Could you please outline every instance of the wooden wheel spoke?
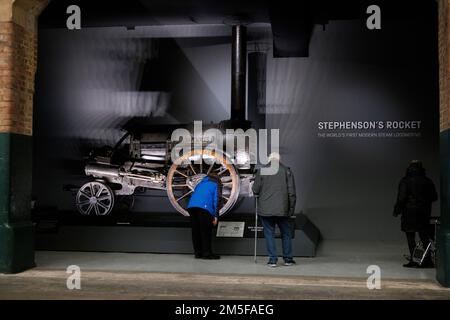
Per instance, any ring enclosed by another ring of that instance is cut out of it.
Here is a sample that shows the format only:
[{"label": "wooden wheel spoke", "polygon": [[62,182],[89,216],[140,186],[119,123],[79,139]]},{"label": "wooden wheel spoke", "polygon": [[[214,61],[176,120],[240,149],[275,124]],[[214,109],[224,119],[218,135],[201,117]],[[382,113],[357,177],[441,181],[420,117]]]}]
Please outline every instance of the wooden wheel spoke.
[{"label": "wooden wheel spoke", "polygon": [[94,188],[92,182],[91,184],[90,182],[89,187],[91,194],[91,196],[94,196],[95,195]]},{"label": "wooden wheel spoke", "polygon": [[209,175],[211,171],[214,166],[215,162],[212,162],[207,172],[207,175]]},{"label": "wooden wheel spoke", "polygon": [[191,163],[189,163],[189,166],[192,171],[194,174],[195,176],[197,174],[193,167]]},{"label": "wooden wheel spoke", "polygon": [[173,189],[174,188],[179,187],[188,187],[188,185],[186,184],[182,184],[176,185],[172,184]]},{"label": "wooden wheel spoke", "polygon": [[178,202],[193,192],[193,190],[191,190],[179,198],[175,200]]},{"label": "wooden wheel spoke", "polygon": [[94,206],[91,202],[88,208],[85,213],[88,214],[92,211],[92,209]]},{"label": "wooden wheel spoke", "polygon": [[88,200],[86,200],[81,202],[80,201],[79,205],[82,206],[89,204],[91,202]]},{"label": "wooden wheel spoke", "polygon": [[98,206],[102,207],[103,209],[108,210],[108,207],[101,203],[102,202],[97,202]]},{"label": "wooden wheel spoke", "polygon": [[229,169],[225,167],[224,169],[223,167],[223,169],[219,171],[218,175],[222,175],[224,173]]},{"label": "wooden wheel spoke", "polygon": [[80,189],[80,194],[89,199],[91,196],[86,193],[85,191],[81,190]]},{"label": "wooden wheel spoke", "polygon": [[175,170],[175,173],[177,173],[185,177],[186,178],[188,178],[188,176],[181,172],[177,170]]},{"label": "wooden wheel spoke", "polygon": [[110,200],[110,196],[108,195],[107,195],[97,198],[97,202],[98,201]]},{"label": "wooden wheel spoke", "polygon": [[100,197],[101,194],[104,189],[103,185],[102,187],[101,185],[100,187],[96,195],[95,195],[97,198]]}]

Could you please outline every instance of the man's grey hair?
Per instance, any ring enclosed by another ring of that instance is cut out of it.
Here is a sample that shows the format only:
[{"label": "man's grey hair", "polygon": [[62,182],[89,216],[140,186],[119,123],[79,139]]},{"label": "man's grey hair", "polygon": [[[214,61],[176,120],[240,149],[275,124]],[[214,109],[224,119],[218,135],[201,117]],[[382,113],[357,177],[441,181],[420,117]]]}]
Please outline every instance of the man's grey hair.
[{"label": "man's grey hair", "polygon": [[279,153],[277,152],[272,152],[269,156],[268,158],[270,162],[273,161],[278,161],[278,163],[281,159],[281,157]]}]

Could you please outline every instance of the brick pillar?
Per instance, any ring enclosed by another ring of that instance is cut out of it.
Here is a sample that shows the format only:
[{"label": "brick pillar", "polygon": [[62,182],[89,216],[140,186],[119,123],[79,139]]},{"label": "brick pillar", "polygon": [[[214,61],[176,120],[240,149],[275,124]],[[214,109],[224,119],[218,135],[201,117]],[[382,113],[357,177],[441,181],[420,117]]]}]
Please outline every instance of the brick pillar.
[{"label": "brick pillar", "polygon": [[450,61],[449,57],[450,51],[450,29],[450,0],[439,0],[439,65],[440,99],[440,159],[441,190],[440,194],[441,204],[441,225],[437,237],[437,279],[443,286],[450,287],[450,193],[450,149],[449,130],[450,126],[449,107]]},{"label": "brick pillar", "polygon": [[30,219],[31,185],[32,112],[33,108],[34,78],[36,68],[37,34],[37,17],[41,11],[47,5],[47,0],[0,0],[0,273],[13,273],[22,271],[34,266],[34,229]]}]

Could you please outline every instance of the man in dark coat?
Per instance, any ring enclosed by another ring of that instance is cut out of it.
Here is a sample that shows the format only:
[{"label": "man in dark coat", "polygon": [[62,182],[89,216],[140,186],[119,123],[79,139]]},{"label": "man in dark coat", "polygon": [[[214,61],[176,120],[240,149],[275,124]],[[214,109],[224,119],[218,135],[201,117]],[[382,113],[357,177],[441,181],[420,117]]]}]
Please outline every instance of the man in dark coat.
[{"label": "man in dark coat", "polygon": [[269,257],[268,265],[271,267],[276,267],[278,259],[274,237],[275,225],[279,225],[282,239],[284,265],[289,266],[295,264],[292,254],[292,245],[291,241],[292,235],[289,219],[294,213],[296,201],[296,194],[293,174],[289,168],[280,163],[280,157],[278,153],[273,153],[269,156],[269,160],[278,162],[279,167],[277,173],[273,175],[262,175],[260,170],[256,173],[254,183],[252,187],[253,193],[258,196],[258,215],[262,221],[267,250]]},{"label": "man in dark coat", "polygon": [[[426,176],[425,171],[420,161],[413,160],[407,169],[405,177],[402,178],[399,184],[398,191],[397,202],[394,209],[394,216],[401,215],[401,230],[406,233],[411,258],[416,244],[415,236],[418,232],[420,239],[426,248],[430,240],[429,231],[432,202],[436,201],[438,197],[435,187],[431,179]],[[407,267],[417,267],[418,265],[411,260],[403,266]],[[425,266],[432,264],[431,259],[427,259]]]}]

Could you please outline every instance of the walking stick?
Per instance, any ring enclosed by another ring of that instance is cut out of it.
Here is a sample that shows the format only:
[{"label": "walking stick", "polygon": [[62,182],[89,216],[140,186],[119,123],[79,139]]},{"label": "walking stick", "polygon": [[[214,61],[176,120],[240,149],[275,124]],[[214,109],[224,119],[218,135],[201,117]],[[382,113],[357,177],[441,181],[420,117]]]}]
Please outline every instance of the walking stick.
[{"label": "walking stick", "polygon": [[255,222],[254,233],[255,231],[254,240],[254,262],[256,265],[257,261],[257,234],[258,216],[258,196],[255,196]]}]

